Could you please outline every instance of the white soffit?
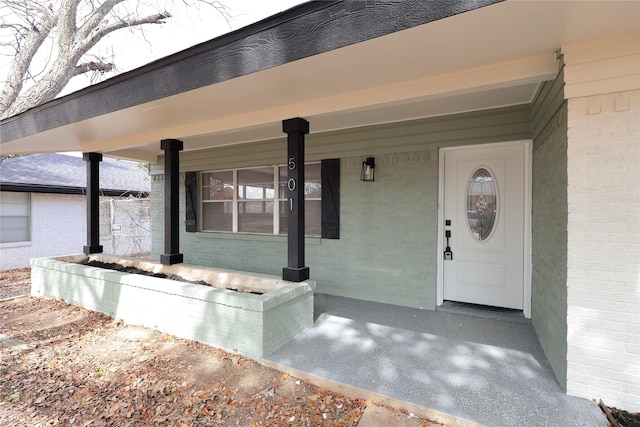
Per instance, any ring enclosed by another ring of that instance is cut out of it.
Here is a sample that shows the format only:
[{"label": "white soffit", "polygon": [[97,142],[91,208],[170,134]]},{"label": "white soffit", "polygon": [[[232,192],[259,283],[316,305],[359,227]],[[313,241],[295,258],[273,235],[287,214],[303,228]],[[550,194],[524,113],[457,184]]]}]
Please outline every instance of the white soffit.
[{"label": "white soffit", "polygon": [[[56,151],[97,151],[132,159],[153,162],[159,153],[159,139],[181,138],[188,150],[281,137],[281,119],[299,116],[308,119],[314,132],[526,103],[530,102],[539,83],[557,74],[556,51],[563,45],[639,30],[640,2],[596,1],[514,1],[501,3],[231,80],[48,131],[15,142],[35,152],[51,151],[46,142],[56,141]],[[1,148],[14,148],[12,142]]]}]

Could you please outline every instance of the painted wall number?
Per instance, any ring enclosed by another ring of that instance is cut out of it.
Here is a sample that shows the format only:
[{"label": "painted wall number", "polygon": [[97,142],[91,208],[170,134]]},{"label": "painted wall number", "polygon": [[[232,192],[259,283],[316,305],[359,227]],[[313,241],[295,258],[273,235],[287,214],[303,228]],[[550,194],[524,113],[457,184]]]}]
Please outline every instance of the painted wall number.
[{"label": "painted wall number", "polygon": [[290,191],[294,191],[296,187],[296,181],[292,178],[288,180],[288,188]]},{"label": "painted wall number", "polygon": [[296,168],[296,164],[295,159],[294,157],[290,157],[288,161],[288,166],[289,170],[294,170]]}]

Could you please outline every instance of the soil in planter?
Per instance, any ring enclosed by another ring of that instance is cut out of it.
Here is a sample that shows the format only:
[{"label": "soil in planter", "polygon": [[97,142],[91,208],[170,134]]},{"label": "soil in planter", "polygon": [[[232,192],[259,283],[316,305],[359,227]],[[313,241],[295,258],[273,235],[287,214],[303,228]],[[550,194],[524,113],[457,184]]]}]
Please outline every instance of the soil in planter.
[{"label": "soil in planter", "polygon": [[[153,277],[162,278],[188,283],[215,287],[215,286],[203,280],[197,281],[188,280],[178,275],[161,273],[156,273],[134,267],[126,266],[116,263],[111,263],[94,260],[90,260],[86,258],[78,262],[78,264],[127,273],[144,275]],[[244,292],[259,295],[264,294],[261,292]],[[224,288],[232,291],[241,292],[237,289],[229,288]]]}]

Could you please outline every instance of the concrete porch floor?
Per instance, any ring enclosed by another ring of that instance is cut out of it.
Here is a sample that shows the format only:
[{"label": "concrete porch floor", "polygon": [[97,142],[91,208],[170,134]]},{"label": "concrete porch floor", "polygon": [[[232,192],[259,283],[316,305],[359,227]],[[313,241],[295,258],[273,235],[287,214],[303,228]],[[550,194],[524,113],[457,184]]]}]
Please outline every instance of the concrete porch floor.
[{"label": "concrete porch floor", "polygon": [[288,368],[368,391],[485,426],[607,426],[606,419],[595,402],[565,395],[556,381],[530,322],[516,314],[452,307],[435,312],[319,294],[315,298],[315,324],[266,358],[267,362],[284,369]]}]

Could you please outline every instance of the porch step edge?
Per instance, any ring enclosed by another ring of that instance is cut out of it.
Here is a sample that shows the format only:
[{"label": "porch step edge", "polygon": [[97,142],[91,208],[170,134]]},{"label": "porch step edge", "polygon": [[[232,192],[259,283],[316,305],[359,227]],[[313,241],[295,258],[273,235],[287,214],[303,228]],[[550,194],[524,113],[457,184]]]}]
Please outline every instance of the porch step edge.
[{"label": "porch step edge", "polygon": [[451,313],[494,320],[511,322],[523,324],[531,324],[531,319],[525,318],[523,312],[519,310],[503,309],[495,307],[491,307],[450,301],[446,301],[441,305],[437,307],[435,311]]}]

